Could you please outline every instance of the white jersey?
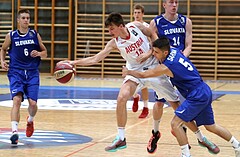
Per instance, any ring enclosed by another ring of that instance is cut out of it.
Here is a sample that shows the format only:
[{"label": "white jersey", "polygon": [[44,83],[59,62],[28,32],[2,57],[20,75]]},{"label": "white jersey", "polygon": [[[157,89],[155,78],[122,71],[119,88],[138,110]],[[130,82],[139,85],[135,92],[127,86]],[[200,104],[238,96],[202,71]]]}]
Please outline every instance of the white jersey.
[{"label": "white jersey", "polygon": [[126,26],[126,29],[127,27],[129,33],[129,37],[127,39],[123,39],[119,37],[115,38],[115,41],[118,48],[120,52],[122,57],[126,60],[126,67],[130,70],[136,70],[141,71],[146,67],[148,67],[152,65],[157,65],[158,63],[157,59],[153,56],[148,58],[145,62],[141,63],[137,62],[137,60],[136,60],[138,56],[144,53],[148,53],[148,52],[150,49],[150,44],[147,37],[145,36],[139,28],[132,23],[128,23]]},{"label": "white jersey", "polygon": [[[148,53],[150,49],[150,44],[148,39],[142,32],[139,28],[132,23],[127,23],[126,27],[130,35],[127,39],[123,39],[119,37],[115,38],[115,41],[118,48],[120,52],[122,57],[126,60],[126,67],[130,70],[144,71],[145,70],[154,68],[159,64],[157,60],[154,56],[149,57],[145,62],[141,63],[137,62],[136,60],[138,56],[144,53]],[[160,98],[164,98],[169,101],[177,101],[179,100],[178,96],[175,91],[175,90],[169,80],[165,75],[157,77],[147,78],[136,78],[132,76],[128,75],[124,78],[124,83],[128,80],[134,81],[138,84],[137,88],[135,92],[136,92],[141,89],[147,87],[152,88],[157,94],[159,99]]]},{"label": "white jersey", "polygon": [[146,22],[141,23],[146,27],[148,27],[148,29],[150,25]]}]

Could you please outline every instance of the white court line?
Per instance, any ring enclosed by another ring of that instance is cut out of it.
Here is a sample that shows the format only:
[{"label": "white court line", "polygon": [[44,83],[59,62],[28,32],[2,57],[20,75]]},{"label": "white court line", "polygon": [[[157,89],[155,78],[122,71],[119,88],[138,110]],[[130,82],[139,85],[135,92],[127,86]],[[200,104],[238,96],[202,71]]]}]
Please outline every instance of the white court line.
[{"label": "white court line", "polygon": [[[126,131],[135,127],[136,126],[141,124],[147,121],[151,118],[153,117],[149,117],[147,118],[146,118],[140,122],[137,123],[133,125],[131,125],[125,128],[125,132]],[[111,135],[110,135],[104,138],[97,141],[95,142],[99,143],[97,142],[102,142],[106,140],[107,139],[114,137],[118,134],[116,133]],[[167,112],[168,111],[163,111],[163,114]]]},{"label": "white court line", "polygon": [[[91,142],[87,145],[81,148],[66,155],[63,157],[69,157],[76,154],[81,151],[96,145],[97,144],[102,142],[106,140],[107,139],[111,138],[117,135],[116,133],[111,135],[110,135],[97,141],[93,141]],[[130,129],[135,127],[136,126],[141,124],[147,121],[147,119],[148,121],[150,117],[147,118],[143,120],[142,121],[130,126],[125,128],[126,131]],[[165,113],[168,111],[163,111],[163,113]]]}]

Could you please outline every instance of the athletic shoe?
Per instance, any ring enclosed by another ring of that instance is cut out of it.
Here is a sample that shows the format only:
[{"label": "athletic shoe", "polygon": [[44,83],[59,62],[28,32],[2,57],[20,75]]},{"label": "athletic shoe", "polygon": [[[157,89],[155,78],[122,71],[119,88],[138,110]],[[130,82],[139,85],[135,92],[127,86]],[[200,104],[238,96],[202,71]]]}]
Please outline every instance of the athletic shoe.
[{"label": "athletic shoe", "polygon": [[239,147],[235,149],[235,151],[236,157],[240,157],[240,145],[239,143]]},{"label": "athletic shoe", "polygon": [[149,113],[149,109],[146,107],[144,107],[141,114],[140,113],[139,118],[146,118],[147,117]]},{"label": "athletic shoe", "polygon": [[126,143],[126,139],[125,137],[123,141],[121,140],[120,139],[117,135],[116,137],[113,141],[113,142],[109,147],[108,145],[105,149],[105,151],[111,152],[115,152],[120,149],[125,149],[127,147]]},{"label": "athletic shoe", "polygon": [[217,147],[219,146],[217,146],[206,138],[207,137],[204,137],[202,142],[201,142],[198,140],[199,145],[203,147],[206,147],[210,153],[214,154],[218,154],[220,151],[221,150]]},{"label": "athletic shoe", "polygon": [[34,129],[34,123],[32,122],[28,122],[27,120],[26,134],[27,137],[31,137],[33,135]]},{"label": "athletic shoe", "polygon": [[133,112],[137,112],[138,110],[138,103],[140,99],[140,95],[138,93],[136,98],[133,98],[133,103],[132,110]]},{"label": "athletic shoe", "polygon": [[159,139],[161,136],[160,132],[158,130],[155,134],[153,129],[152,131],[152,136],[149,141],[148,144],[147,149],[148,153],[152,154],[153,153],[156,151],[157,147],[157,143]]},{"label": "athletic shoe", "polygon": [[18,134],[16,131],[14,131],[11,136],[10,138],[11,142],[11,144],[15,144],[14,145],[18,144],[19,135]]}]

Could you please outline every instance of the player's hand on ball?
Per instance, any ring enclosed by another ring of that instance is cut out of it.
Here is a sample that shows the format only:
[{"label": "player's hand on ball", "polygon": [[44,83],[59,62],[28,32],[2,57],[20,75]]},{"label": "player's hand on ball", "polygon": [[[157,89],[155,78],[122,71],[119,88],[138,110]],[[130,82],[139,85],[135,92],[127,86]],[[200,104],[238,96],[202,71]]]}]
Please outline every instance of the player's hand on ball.
[{"label": "player's hand on ball", "polygon": [[74,61],[66,60],[62,61],[60,61],[56,64],[58,65],[63,63],[67,63],[73,66],[74,66]]},{"label": "player's hand on ball", "polygon": [[71,82],[73,80],[74,80],[76,73],[76,71],[74,67],[67,62],[60,62],[62,63],[58,62],[60,63],[56,64],[54,71],[54,76],[56,80],[60,83],[61,83],[65,84]]}]

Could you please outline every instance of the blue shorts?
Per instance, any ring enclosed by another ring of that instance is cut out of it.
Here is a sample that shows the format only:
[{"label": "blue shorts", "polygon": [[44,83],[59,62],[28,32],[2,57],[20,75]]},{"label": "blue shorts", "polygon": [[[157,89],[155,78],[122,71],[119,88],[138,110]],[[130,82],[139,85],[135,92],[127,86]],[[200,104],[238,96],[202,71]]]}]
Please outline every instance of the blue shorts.
[{"label": "blue shorts", "polygon": [[197,126],[204,125],[211,125],[215,123],[214,121],[214,117],[212,107],[211,105],[212,101],[212,92],[210,88],[206,83],[202,82],[197,88],[190,92],[186,98],[186,100],[176,109],[175,114],[184,121],[187,122],[194,120],[196,121]]},{"label": "blue shorts", "polygon": [[[36,70],[30,70],[14,69],[10,68],[8,72],[8,77],[10,85],[10,90],[12,98],[18,94],[20,92],[27,97],[27,99],[31,98],[32,100],[37,101],[38,97],[39,87],[39,73],[38,69]],[[22,102],[24,99],[25,98],[22,98]]]}]

